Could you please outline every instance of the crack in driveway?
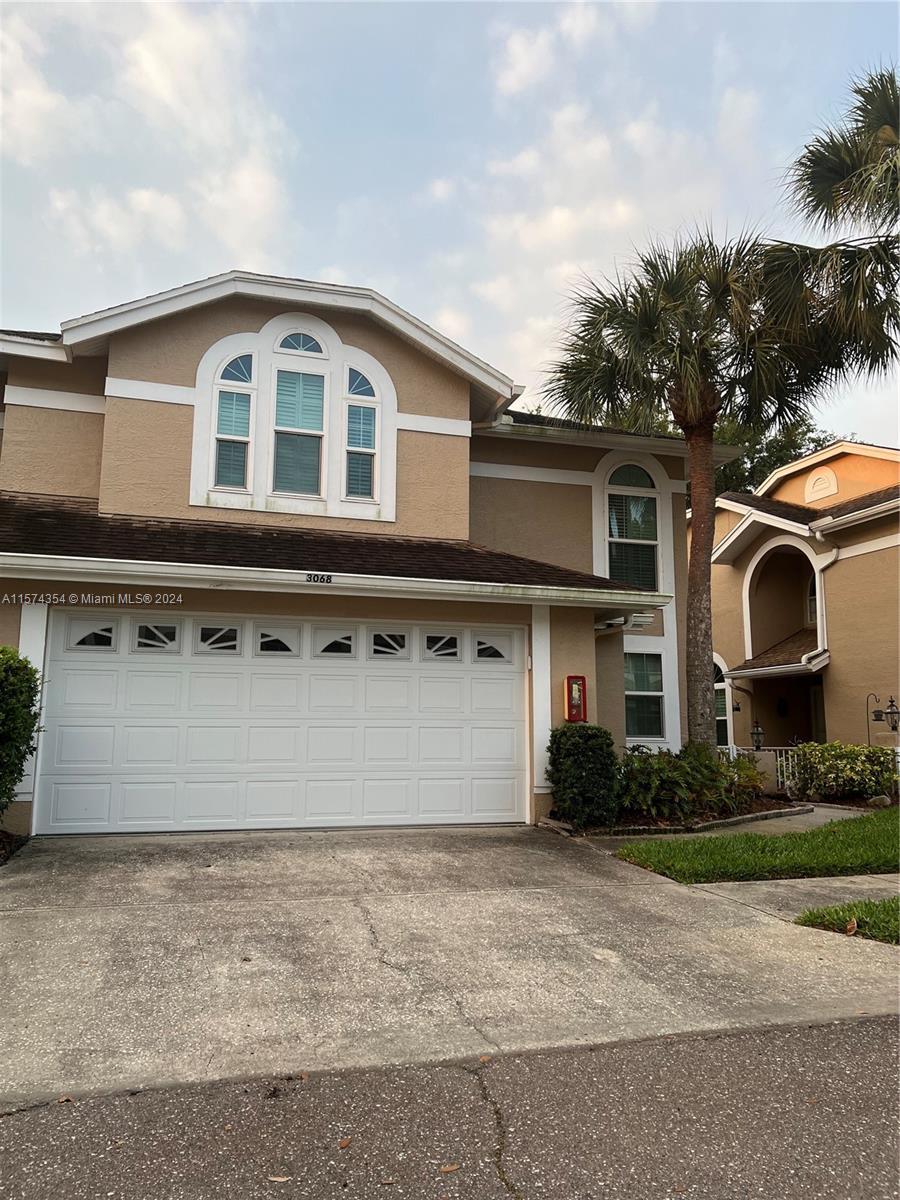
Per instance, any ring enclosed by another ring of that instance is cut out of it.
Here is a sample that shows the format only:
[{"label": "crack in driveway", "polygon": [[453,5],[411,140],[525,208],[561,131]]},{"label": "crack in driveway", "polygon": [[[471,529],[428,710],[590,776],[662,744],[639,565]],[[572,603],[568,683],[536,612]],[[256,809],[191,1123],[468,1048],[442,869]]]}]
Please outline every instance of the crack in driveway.
[{"label": "crack in driveway", "polygon": [[486,1044],[499,1053],[502,1048],[499,1043],[485,1032],[467,1010],[461,998],[442,980],[425,971],[418,965],[396,961],[389,958],[380,935],[376,928],[371,910],[364,900],[358,899],[352,902],[362,915],[371,944],[381,965],[403,976],[410,982],[418,980],[420,985],[429,985],[447,997],[456,1009],[463,1022],[479,1036]]}]

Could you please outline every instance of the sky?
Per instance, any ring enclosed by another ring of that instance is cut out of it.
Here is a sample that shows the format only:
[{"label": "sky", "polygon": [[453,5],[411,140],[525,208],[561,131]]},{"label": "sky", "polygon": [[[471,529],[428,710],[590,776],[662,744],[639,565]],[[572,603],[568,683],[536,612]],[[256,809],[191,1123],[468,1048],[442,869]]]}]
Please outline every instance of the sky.
[{"label": "sky", "polygon": [[[373,287],[527,386],[524,404],[537,404],[542,373],[553,359],[573,285],[627,268],[634,249],[700,223],[733,233],[749,226],[774,236],[811,237],[784,202],[783,171],[812,132],[841,113],[851,77],[896,55],[898,13],[893,3],[680,3],[421,3],[4,3],[0,32],[2,79],[0,325],[56,330],[62,320],[233,268]],[[822,406],[816,420],[828,430],[897,445],[897,379],[849,384]]]}]

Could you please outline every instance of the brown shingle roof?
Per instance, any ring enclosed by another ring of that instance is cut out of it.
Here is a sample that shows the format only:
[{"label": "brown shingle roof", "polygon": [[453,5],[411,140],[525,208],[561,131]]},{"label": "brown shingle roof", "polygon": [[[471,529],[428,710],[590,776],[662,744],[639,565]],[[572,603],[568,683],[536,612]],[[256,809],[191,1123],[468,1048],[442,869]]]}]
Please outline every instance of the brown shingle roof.
[{"label": "brown shingle roof", "polygon": [[632,591],[643,590],[593,575],[484,548],[469,542],[338,533],[300,528],[240,525],[228,521],[178,520],[99,515],[96,501],[0,492],[0,553],[23,553],[54,556],[256,568],[496,584],[512,584],[580,589]]},{"label": "brown shingle roof", "polygon": [[504,415],[509,416],[514,424],[548,428],[556,428],[593,433],[625,433],[631,436],[648,436],[656,438],[664,438],[677,442],[683,442],[681,435],[672,433],[661,433],[643,434],[620,427],[584,423],[554,416],[528,412],[509,408]]},{"label": "brown shingle roof", "polygon": [[740,504],[759,512],[806,525],[827,517],[836,517],[848,515],[900,497],[900,484],[887,487],[825,507],[816,507],[791,503],[753,494],[734,492],[724,492],[717,498]]},{"label": "brown shingle roof", "polygon": [[786,666],[798,664],[803,656],[815,650],[817,646],[817,634],[814,628],[805,628],[794,633],[763,652],[743,662],[733,670],[740,671],[767,667]]},{"label": "brown shingle roof", "polygon": [[61,332],[48,332],[6,329],[0,329],[0,335],[6,335],[35,340],[60,341],[62,337]]}]

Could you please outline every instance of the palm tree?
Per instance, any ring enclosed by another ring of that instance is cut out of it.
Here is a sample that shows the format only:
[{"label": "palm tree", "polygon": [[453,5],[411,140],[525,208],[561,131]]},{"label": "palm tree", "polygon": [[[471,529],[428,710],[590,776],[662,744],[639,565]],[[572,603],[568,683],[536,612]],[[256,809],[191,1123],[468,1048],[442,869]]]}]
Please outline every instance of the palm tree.
[{"label": "palm tree", "polygon": [[851,83],[852,101],[843,123],[836,128],[823,130],[809,142],[788,172],[788,183],[795,206],[803,217],[827,231],[847,226],[860,227],[874,235],[896,229],[900,207],[900,101],[896,72],[892,69],[879,69]]},{"label": "palm tree", "polygon": [[[603,423],[642,432],[669,418],[687,442],[691,487],[692,531],[688,576],[687,629],[687,701],[689,741],[715,746],[714,694],[710,684],[712,653],[710,580],[715,516],[714,431],[719,420],[729,419],[754,429],[778,428],[805,415],[811,402],[836,379],[865,361],[877,364],[892,358],[896,344],[886,331],[881,339],[851,326],[842,331],[825,320],[827,307],[812,293],[799,312],[795,287],[788,288],[793,324],[785,329],[786,289],[778,287],[769,244],[749,233],[717,244],[710,233],[699,233],[668,247],[658,244],[639,254],[630,273],[605,282],[586,281],[573,297],[572,320],[563,340],[561,358],[551,369],[544,390],[551,407],[562,416],[589,424]],[[857,278],[858,302],[866,312],[896,313],[896,273],[872,271]]]}]

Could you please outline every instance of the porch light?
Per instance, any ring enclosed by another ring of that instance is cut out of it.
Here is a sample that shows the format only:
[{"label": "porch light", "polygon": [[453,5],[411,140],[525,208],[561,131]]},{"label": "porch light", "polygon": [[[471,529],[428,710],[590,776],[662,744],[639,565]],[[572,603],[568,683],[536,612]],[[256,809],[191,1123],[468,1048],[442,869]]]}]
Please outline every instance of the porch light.
[{"label": "porch light", "polygon": [[751,728],[750,735],[753,748],[756,751],[760,751],[763,745],[765,736],[765,731],[757,719]]},{"label": "porch light", "polygon": [[893,696],[891,696],[888,705],[883,714],[892,732],[896,732],[900,726],[900,710]]}]

